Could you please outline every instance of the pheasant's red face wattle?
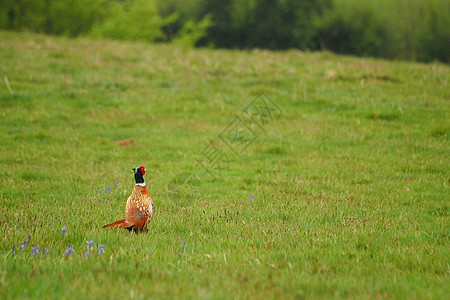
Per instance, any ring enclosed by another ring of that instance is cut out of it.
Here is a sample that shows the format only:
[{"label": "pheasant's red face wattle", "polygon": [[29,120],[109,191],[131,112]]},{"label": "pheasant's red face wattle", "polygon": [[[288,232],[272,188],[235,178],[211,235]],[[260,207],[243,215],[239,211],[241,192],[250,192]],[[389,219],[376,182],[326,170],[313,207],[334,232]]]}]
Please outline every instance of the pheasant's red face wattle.
[{"label": "pheasant's red face wattle", "polygon": [[142,175],[145,175],[146,168],[145,170],[144,166],[141,166],[140,169],[142,173]]}]

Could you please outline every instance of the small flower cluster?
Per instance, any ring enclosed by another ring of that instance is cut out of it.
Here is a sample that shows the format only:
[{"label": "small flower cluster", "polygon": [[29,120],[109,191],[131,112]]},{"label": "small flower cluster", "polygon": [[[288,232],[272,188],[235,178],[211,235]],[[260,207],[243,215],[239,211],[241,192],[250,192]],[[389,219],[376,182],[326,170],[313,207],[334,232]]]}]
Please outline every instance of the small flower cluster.
[{"label": "small flower cluster", "polygon": [[[22,251],[30,241],[31,240],[31,236],[28,236],[28,241],[23,241],[20,247],[20,251]],[[15,248],[15,244],[13,244],[13,249],[12,247],[13,253],[14,256],[16,253]]]},{"label": "small flower cluster", "polygon": [[[111,193],[113,188],[112,185],[109,185],[108,188],[105,186],[104,185],[103,189],[95,190],[95,193],[99,193],[101,194],[105,192],[105,194],[108,189],[109,193],[110,191]],[[118,183],[120,182],[116,182],[115,184],[115,188],[119,187],[118,186]]]},{"label": "small flower cluster", "polygon": [[[40,255],[41,253],[41,252],[38,245],[31,247],[31,251],[33,256],[36,255]],[[28,236],[28,240],[27,241],[23,241],[20,247],[20,251],[22,251],[30,241],[31,240],[31,236]],[[16,253],[15,249],[15,245],[14,243],[12,250],[13,255],[17,254]],[[44,256],[47,256],[49,252],[48,248],[45,248],[45,252]]]},{"label": "small flower cluster", "polygon": [[98,254],[103,254],[104,253],[104,249],[105,245],[99,245],[98,248]]},{"label": "small flower cluster", "polygon": [[93,245],[92,247],[94,241],[92,240],[90,241],[86,241],[86,244],[87,242],[89,249],[84,253],[84,257],[86,260],[87,256],[91,253],[89,252],[93,249]]},{"label": "small flower cluster", "polygon": [[69,245],[66,249],[63,255],[63,256],[72,255],[73,253],[73,246],[71,245]]},{"label": "small flower cluster", "polygon": [[[84,253],[84,257],[87,258],[87,257],[93,249],[93,244],[94,242],[95,241],[91,240],[86,242],[89,248],[88,251]],[[38,245],[31,247],[31,252],[33,256],[37,255],[41,255],[41,252]],[[69,245],[64,252],[62,256],[66,256],[73,255],[73,246]],[[28,240],[23,241],[20,247],[20,251],[21,251],[30,243],[31,237],[32,236],[28,236]],[[106,245],[99,245],[98,248],[97,254],[101,255],[101,254],[105,253],[104,249]],[[62,234],[63,235],[68,236],[67,230],[66,229],[66,225],[65,225],[61,228]],[[16,256],[16,246],[14,243],[12,249],[12,254]],[[45,250],[44,257],[48,255],[49,253],[49,248],[45,248]]]},{"label": "small flower cluster", "polygon": [[92,246],[94,241],[92,240],[90,241],[86,241],[87,245],[88,243],[89,249],[90,250],[94,249],[93,248]]},{"label": "small flower cluster", "polygon": [[62,228],[62,234],[66,236],[68,235],[66,231],[66,226],[65,224]]},{"label": "small flower cluster", "polygon": [[[84,253],[84,257],[87,258],[87,257],[93,249],[93,243],[94,241],[92,240],[90,241],[86,241],[86,242],[88,245],[89,249]],[[101,254],[105,253],[104,250],[105,245],[99,245],[98,248],[97,254],[101,255]]]},{"label": "small flower cluster", "polygon": [[37,254],[40,255],[41,253],[39,247],[40,246],[34,246],[36,247],[32,247],[31,250],[33,255]]},{"label": "small flower cluster", "polygon": [[22,245],[21,243],[20,251],[22,251],[30,241],[31,240],[31,236],[28,236],[28,241],[23,241]]}]

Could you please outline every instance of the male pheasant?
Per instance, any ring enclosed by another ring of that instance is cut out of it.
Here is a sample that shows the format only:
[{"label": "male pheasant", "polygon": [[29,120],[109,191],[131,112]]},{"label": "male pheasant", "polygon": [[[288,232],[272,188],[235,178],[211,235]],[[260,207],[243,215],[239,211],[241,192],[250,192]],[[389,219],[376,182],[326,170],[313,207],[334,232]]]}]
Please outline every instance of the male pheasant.
[{"label": "male pheasant", "polygon": [[153,214],[153,202],[146,187],[143,176],[147,170],[142,166],[133,169],[136,183],[133,191],[128,198],[126,205],[126,218],[103,226],[103,228],[124,228],[130,231],[138,232],[147,231],[148,223]]}]

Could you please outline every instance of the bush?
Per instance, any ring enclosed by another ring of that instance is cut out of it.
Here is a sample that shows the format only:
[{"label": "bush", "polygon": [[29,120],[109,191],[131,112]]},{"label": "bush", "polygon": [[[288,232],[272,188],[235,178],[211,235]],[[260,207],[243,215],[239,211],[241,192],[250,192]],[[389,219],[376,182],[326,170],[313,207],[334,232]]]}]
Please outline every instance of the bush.
[{"label": "bush", "polygon": [[330,2],[327,0],[307,0],[303,1],[291,0],[250,0],[246,1],[228,0],[224,1],[212,0],[202,0],[199,11],[201,15],[211,13],[215,25],[210,28],[207,40],[220,47],[259,48],[281,49],[292,48],[316,48],[314,38],[315,32],[314,25],[312,21],[316,14],[320,14],[323,9]]},{"label": "bush", "polygon": [[333,6],[314,22],[318,31],[317,37],[322,47],[336,52],[341,53],[413,60],[427,61],[438,59],[445,62],[449,62],[450,32],[450,22],[447,14],[450,9],[450,0],[431,0],[427,1],[421,0],[399,0],[387,2],[382,0],[358,0],[360,1],[333,0]]},{"label": "bush", "polygon": [[418,32],[417,37],[419,47],[418,47],[415,59],[422,61],[428,61],[436,59],[449,63],[450,61],[450,22],[448,14],[450,10],[450,1],[429,1],[425,5],[422,30]]},{"label": "bush", "polygon": [[103,16],[103,12],[102,8],[106,0],[55,0],[51,1],[33,0],[20,0],[14,1],[0,0],[0,28],[12,30],[28,30],[36,32],[41,32],[49,34],[53,34],[75,36],[90,31],[94,23]]},{"label": "bush", "polygon": [[207,30],[213,25],[210,15],[206,15],[201,21],[195,22],[191,19],[187,20],[182,27],[175,36],[173,40],[174,43],[186,47],[192,47],[196,46],[197,42],[203,38],[207,35]]},{"label": "bush", "polygon": [[126,40],[143,40],[151,42],[162,40],[164,36],[161,28],[171,21],[171,18],[162,18],[159,14],[157,8],[156,1],[150,0],[129,0],[122,2],[110,2],[108,8],[108,12],[104,21],[95,25],[90,34],[95,36]]},{"label": "bush", "polygon": [[[125,40],[141,40],[150,42],[173,41],[178,44],[191,47],[196,45],[197,42],[206,35],[207,30],[212,24],[210,16],[206,16],[198,22],[193,21],[192,19],[180,20],[179,14],[175,12],[163,16],[159,11],[158,2],[154,0],[129,0],[124,2],[111,2],[109,5],[109,12],[105,20],[94,27],[90,34],[94,36]],[[169,32],[168,28],[175,29],[175,32]]]},{"label": "bush", "polygon": [[382,22],[370,8],[362,3],[354,3],[351,5],[336,5],[328,12],[323,17],[316,19],[317,37],[321,48],[331,50],[339,53],[350,54],[376,56],[381,56],[385,55],[384,44],[387,34],[386,30]]}]

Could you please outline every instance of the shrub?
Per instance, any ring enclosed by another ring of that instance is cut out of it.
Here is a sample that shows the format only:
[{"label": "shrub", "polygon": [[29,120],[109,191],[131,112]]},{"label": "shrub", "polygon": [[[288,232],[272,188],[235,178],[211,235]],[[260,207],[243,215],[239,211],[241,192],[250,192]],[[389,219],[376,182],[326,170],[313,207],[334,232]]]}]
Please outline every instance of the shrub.
[{"label": "shrub", "polygon": [[207,30],[213,25],[210,15],[206,15],[203,19],[198,22],[196,22],[191,19],[187,20],[182,27],[174,37],[173,42],[179,45],[186,47],[192,47],[196,45],[198,41],[207,35]]},{"label": "shrub", "polygon": [[167,24],[170,18],[162,18],[158,13],[156,1],[150,0],[130,0],[122,2],[110,2],[108,8],[108,12],[104,21],[95,25],[91,32],[91,35],[116,39],[131,40],[143,40],[151,42],[163,39],[164,35],[163,34],[162,27]]},{"label": "shrub", "polygon": [[52,34],[75,36],[90,31],[94,23],[103,16],[103,6],[106,0],[55,0],[51,1],[33,0],[24,0],[10,1],[0,0],[0,28],[14,30],[27,30]]},{"label": "shrub", "polygon": [[381,56],[385,54],[384,50],[387,33],[381,21],[365,3],[340,3],[343,5],[336,5],[322,17],[316,19],[317,39],[321,47],[327,49],[340,53],[349,54],[377,56]]},{"label": "shrub", "polygon": [[333,0],[333,5],[323,15],[315,20],[315,25],[318,31],[317,37],[322,47],[336,52],[352,54],[425,61],[429,61],[433,59],[438,59],[445,62],[449,62],[450,32],[450,20],[447,15],[450,10],[450,0],[397,0],[393,1],[371,0],[348,1],[344,0]]}]

